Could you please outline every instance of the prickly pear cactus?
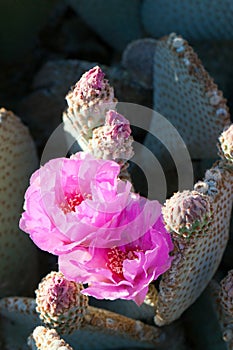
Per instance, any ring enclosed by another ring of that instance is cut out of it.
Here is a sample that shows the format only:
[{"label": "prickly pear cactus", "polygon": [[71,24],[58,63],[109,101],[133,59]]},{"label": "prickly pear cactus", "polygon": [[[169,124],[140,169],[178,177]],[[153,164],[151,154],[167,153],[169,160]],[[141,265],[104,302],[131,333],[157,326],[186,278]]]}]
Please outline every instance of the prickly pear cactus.
[{"label": "prickly pear cactus", "polygon": [[35,291],[36,295],[37,310],[43,322],[53,328],[57,329],[60,333],[69,334],[75,329],[79,329],[86,311],[88,304],[88,297],[80,293],[83,288],[83,286],[74,282],[66,280],[61,272],[52,272],[46,276],[40,283],[37,290]]},{"label": "prickly pear cactus", "polygon": [[[224,40],[228,40],[232,39],[232,31],[233,27],[231,17],[233,5],[231,0],[222,0],[220,5],[219,0],[207,0],[199,2],[194,0],[190,0],[187,4],[181,0],[176,0],[172,2],[168,0],[160,0],[156,1],[150,0],[144,0],[142,6],[142,20],[145,28],[149,34],[155,37],[163,36],[172,31],[176,31],[185,36],[190,40],[208,40],[213,39]],[[221,11],[219,11],[219,6],[221,6]]]},{"label": "prickly pear cactus", "polygon": [[[217,154],[215,146],[219,135],[224,127],[230,124],[230,118],[229,111],[222,93],[204,68],[201,62],[193,50],[183,38],[173,33],[167,37],[157,41],[154,58],[154,109],[168,119],[174,126],[180,134],[186,145],[190,153],[192,159],[215,158]],[[149,148],[156,152],[156,155],[161,153],[161,148],[148,136],[145,143]],[[172,135],[168,135],[167,138],[172,138]]]},{"label": "prickly pear cactus", "polygon": [[[132,1],[126,0],[108,0],[107,2],[103,0],[96,1],[90,0],[88,2],[81,0],[68,0],[68,2],[73,9],[79,14],[90,27],[94,29],[97,34],[107,43],[119,51],[123,49],[127,43],[136,38],[141,37],[142,33],[142,26],[140,22],[140,16],[141,0],[136,0]],[[111,24],[114,17],[114,25]]]},{"label": "prickly pear cactus", "polygon": [[28,130],[14,114],[2,108],[0,111],[0,209],[0,297],[3,296],[32,292],[37,272],[37,252],[35,247],[27,236],[19,230],[18,225],[23,203],[24,193],[28,185],[30,176],[37,166],[37,158],[34,145]]},{"label": "prickly pear cactus", "polygon": [[34,298],[18,297],[9,297],[0,299],[0,338],[3,343],[1,349],[8,350],[28,350],[27,342],[27,338],[35,327],[39,325],[39,320],[38,315],[36,312],[36,304]]},{"label": "prickly pear cactus", "polygon": [[[162,334],[161,330],[153,326],[147,325],[140,321],[103,309],[87,305],[87,298],[80,293],[80,285],[66,280],[60,272],[52,272],[44,278],[38,287],[36,300],[29,298],[8,297],[0,299],[0,320],[6,319],[0,326],[4,333],[5,349],[17,350],[26,349],[26,338],[33,332],[29,340],[30,345],[32,349],[47,350],[57,349],[54,342],[53,347],[50,341],[49,333],[56,335],[57,343],[62,345],[63,341],[55,334],[56,330],[60,331],[64,333],[63,338],[75,349],[81,348],[84,350],[94,349],[98,350],[123,347],[136,347],[138,344],[144,348],[153,348],[164,340]],[[38,328],[42,319],[46,323],[46,328]],[[13,333],[16,337],[11,337]],[[52,328],[50,332],[48,328]]]},{"label": "prickly pear cactus", "polygon": [[[82,295],[83,286],[66,280],[60,272],[53,272],[45,277],[39,285],[36,294],[36,299],[13,297],[0,299],[0,319],[4,350],[27,350],[26,340],[29,335],[28,344],[33,350],[67,349],[102,350],[136,347],[158,349],[177,349],[180,343],[176,332],[170,334],[171,343],[167,347],[169,335],[168,327],[160,329],[156,326],[167,325],[178,319],[181,315],[199,296],[206,287],[218,267],[228,240],[230,218],[233,196],[232,163],[232,128],[230,127],[221,134],[219,148],[221,159],[207,172],[203,181],[199,181],[192,190],[175,193],[165,204],[163,210],[164,221],[173,238],[174,246],[172,267],[161,277],[158,292],[152,284],[143,306],[149,308],[148,316],[152,310],[156,325],[147,324],[142,322],[147,312],[137,309],[136,319],[133,318],[134,310],[129,317],[120,312],[121,301],[116,301],[115,312],[101,308],[88,304],[88,299]],[[79,140],[80,134],[92,153],[101,143],[101,158],[124,160],[121,148],[115,156],[115,145],[127,146],[123,152],[132,157],[131,140],[129,125],[121,115],[114,110],[105,111],[108,119],[94,120],[94,114],[88,115],[88,104],[102,105],[98,99],[104,76],[96,66],[92,72],[95,76],[85,75],[83,83],[75,86],[68,99],[69,106],[63,117],[67,130]],[[174,55],[178,55],[177,62],[182,59],[183,64],[188,65],[182,51],[189,52],[188,60],[192,66],[187,76],[194,78],[189,81],[197,95],[198,107],[194,112],[195,117],[200,108],[201,121],[206,127],[205,132],[213,137],[210,142],[214,142],[215,133],[222,127],[229,123],[229,116],[225,101],[218,90],[205,90],[207,82],[215,89],[207,75],[194,59],[182,38],[171,35],[165,45],[165,52],[171,50]],[[225,289],[232,300],[231,287]],[[87,105],[82,106],[84,96],[86,92]],[[198,88],[206,93],[204,97],[198,93]],[[110,102],[116,102],[112,93]],[[202,133],[198,140],[205,141]],[[189,125],[194,126],[193,116]],[[121,167],[127,172],[127,164]],[[207,124],[207,115],[212,125]],[[28,149],[25,145],[24,157]],[[114,124],[112,117],[117,117]],[[127,144],[121,143],[124,138]],[[163,90],[165,85],[161,79]],[[178,122],[183,121],[183,115]],[[42,321],[46,326],[41,327]],[[4,122],[5,115],[1,115]],[[8,133],[4,132],[2,138]],[[187,99],[183,103],[187,105]],[[11,158],[11,164],[15,164]]]},{"label": "prickly pear cactus", "polygon": [[230,270],[227,275],[221,282],[219,288],[217,288],[218,292],[218,295],[216,300],[219,320],[222,332],[222,337],[223,339],[226,343],[228,349],[231,350],[233,349],[233,296],[232,292],[233,286],[233,270]]},{"label": "prickly pear cactus", "polygon": [[32,350],[46,350],[49,348],[56,350],[72,350],[74,349],[62,339],[56,331],[56,330],[43,327],[44,326],[39,326],[37,327],[36,327],[32,334],[29,338],[28,340],[28,344]]},{"label": "prickly pear cactus", "polygon": [[151,38],[142,39],[136,40],[127,45],[122,55],[122,64],[125,69],[129,72],[133,79],[146,88],[151,89],[153,85],[153,59],[157,44],[157,40]]},{"label": "prickly pear cactus", "polygon": [[[159,293],[156,305],[155,323],[161,326],[169,323],[177,319],[198,297],[205,288],[218,268],[228,240],[233,197],[233,184],[232,169],[223,153],[222,160],[213,165],[211,169],[207,171],[203,182],[199,182],[194,186],[195,192],[184,191],[183,194],[176,194],[166,202],[163,212],[165,222],[173,237],[175,243],[174,260],[171,268],[163,275],[159,288]],[[220,148],[224,147],[225,134],[220,135]]]}]

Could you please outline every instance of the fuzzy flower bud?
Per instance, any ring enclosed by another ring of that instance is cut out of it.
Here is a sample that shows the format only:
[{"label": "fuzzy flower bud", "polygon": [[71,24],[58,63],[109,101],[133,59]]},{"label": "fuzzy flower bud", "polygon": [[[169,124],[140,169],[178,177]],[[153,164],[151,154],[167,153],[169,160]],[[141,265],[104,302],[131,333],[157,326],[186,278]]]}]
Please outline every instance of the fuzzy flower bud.
[{"label": "fuzzy flower bud", "polygon": [[179,192],[175,193],[172,197],[165,202],[165,205],[162,210],[163,215],[167,230],[175,233],[185,238],[190,238],[194,233],[196,237],[198,233],[202,234],[208,226],[210,222],[211,218],[211,208],[210,203],[208,197],[202,194],[195,191],[187,191]]},{"label": "fuzzy flower bud", "polygon": [[89,139],[92,135],[92,130],[104,124],[105,116],[106,112],[111,109],[114,109],[117,102],[117,100],[114,96],[113,88],[109,85],[108,80],[104,79],[104,74],[100,68],[97,66],[85,73],[70,92],[66,96],[68,107],[67,111],[63,114],[63,119],[65,126],[65,130],[69,132],[78,142],[80,138]]},{"label": "fuzzy flower bud", "polygon": [[94,130],[92,139],[89,142],[89,151],[97,158],[109,160],[120,160],[124,162],[133,157],[134,154],[132,146],[133,140],[132,136],[130,136],[131,132],[130,125],[129,121],[122,115],[113,110],[109,110],[106,114],[105,125]]},{"label": "fuzzy flower bud", "polygon": [[223,308],[227,315],[231,315],[229,316],[233,317],[233,270],[230,270],[227,275],[221,282],[221,288],[219,296],[220,298],[221,304]]},{"label": "fuzzy flower bud", "polygon": [[79,328],[87,309],[88,303],[88,297],[83,295],[79,292],[84,289],[82,285],[65,279],[61,272],[52,272],[43,278],[36,291],[36,299],[37,307],[36,309],[44,323],[50,325],[48,326],[58,329],[62,333],[70,333],[74,330]]},{"label": "fuzzy flower bud", "polygon": [[32,334],[29,338],[28,341],[28,345],[33,348],[33,344],[34,342],[38,350],[49,350],[47,349],[56,350],[73,350],[73,348],[69,345],[62,339],[60,337],[57,333],[55,329],[48,329],[42,326],[37,326],[39,327],[36,327]]},{"label": "fuzzy flower bud", "polygon": [[232,124],[224,131],[223,131],[219,138],[220,146],[219,144],[220,153],[221,157],[227,159],[228,161],[233,162],[233,124]]}]

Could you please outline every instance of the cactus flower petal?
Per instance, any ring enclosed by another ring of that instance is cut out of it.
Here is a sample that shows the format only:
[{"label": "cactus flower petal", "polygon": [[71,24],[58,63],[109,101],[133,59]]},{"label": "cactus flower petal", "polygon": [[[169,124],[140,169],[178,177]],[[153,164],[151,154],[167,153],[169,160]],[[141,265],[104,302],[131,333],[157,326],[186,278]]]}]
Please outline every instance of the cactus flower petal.
[{"label": "cactus flower petal", "polygon": [[166,231],[160,216],[153,226],[141,237],[134,241],[118,247],[108,248],[97,248],[93,247],[85,248],[78,248],[70,253],[59,256],[59,268],[68,279],[89,284],[88,288],[82,291],[83,294],[93,296],[99,299],[109,299],[113,300],[119,298],[129,300],[133,300],[139,305],[144,301],[148,288],[149,283],[155,280],[171,266],[172,259],[169,254],[173,247],[170,236]]}]

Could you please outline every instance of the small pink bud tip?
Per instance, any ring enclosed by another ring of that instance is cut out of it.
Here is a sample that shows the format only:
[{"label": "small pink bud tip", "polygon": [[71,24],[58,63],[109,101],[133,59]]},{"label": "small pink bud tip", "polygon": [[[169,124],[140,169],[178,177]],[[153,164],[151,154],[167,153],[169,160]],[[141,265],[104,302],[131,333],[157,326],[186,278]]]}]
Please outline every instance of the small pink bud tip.
[{"label": "small pink bud tip", "polygon": [[128,138],[129,137],[131,133],[130,124],[128,120],[122,115],[113,110],[109,110],[106,114],[105,125],[110,126],[109,130],[106,133],[106,135],[111,135],[112,138],[117,138],[120,136],[126,138]]},{"label": "small pink bud tip", "polygon": [[93,95],[97,94],[97,95],[101,93],[101,90],[105,88],[106,83],[104,79],[105,74],[104,74],[99,66],[95,66],[84,74],[82,76],[80,80],[76,84],[73,92],[76,97],[80,94],[84,96],[91,92]]},{"label": "small pink bud tip", "polygon": [[106,113],[104,126],[97,128],[93,131],[93,136],[89,143],[89,150],[96,158],[105,159],[110,159],[118,161],[116,162],[124,163],[128,160],[133,157],[134,154],[132,145],[133,141],[133,137],[129,135],[131,135],[130,123],[124,116],[118,113],[114,110],[110,110],[106,112]]},{"label": "small pink bud tip", "polygon": [[81,78],[69,92],[66,97],[68,108],[63,114],[64,126],[65,130],[68,131],[77,141],[85,151],[87,140],[91,138],[94,129],[103,125],[105,121],[105,115],[107,111],[115,108],[117,100],[114,96],[114,90],[109,84],[108,80],[103,77],[105,76],[100,67],[96,66],[83,74]]},{"label": "small pink bud tip", "polygon": [[105,75],[99,66],[96,66],[90,70],[86,73],[86,77],[84,74],[83,79],[84,80],[86,80],[86,83],[95,89],[101,89],[103,85],[103,80]]}]

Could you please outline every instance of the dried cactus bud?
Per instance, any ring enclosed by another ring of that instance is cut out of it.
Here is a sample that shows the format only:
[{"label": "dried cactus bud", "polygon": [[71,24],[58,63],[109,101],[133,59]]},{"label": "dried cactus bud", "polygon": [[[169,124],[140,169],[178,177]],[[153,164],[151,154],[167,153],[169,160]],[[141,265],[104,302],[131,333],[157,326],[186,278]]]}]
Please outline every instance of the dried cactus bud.
[{"label": "dried cactus bud", "polygon": [[132,146],[133,140],[132,136],[129,135],[131,134],[130,123],[125,117],[113,110],[109,110],[106,114],[105,125],[94,130],[92,139],[89,142],[89,150],[94,156],[98,158],[105,159],[119,160],[123,163],[132,158],[134,154]]},{"label": "dried cactus bud", "polygon": [[220,144],[218,145],[220,152],[221,159],[222,158],[228,160],[229,162],[233,162],[233,124],[230,125],[230,126],[223,131],[219,138],[219,142]]},{"label": "dried cactus bud", "polygon": [[211,208],[210,203],[208,197],[202,194],[195,191],[187,191],[179,192],[175,193],[171,198],[166,201],[162,211],[167,230],[185,238],[190,238],[194,233],[196,238],[198,234],[202,234],[205,230],[210,222],[211,216]]},{"label": "dried cactus bud", "polygon": [[44,323],[49,325],[51,327],[55,328],[62,333],[71,333],[74,329],[79,329],[88,306],[88,297],[80,293],[83,288],[81,284],[67,280],[61,272],[52,272],[43,278],[36,291],[36,299],[37,307],[36,309]]},{"label": "dried cactus bud", "polygon": [[56,331],[55,329],[48,329],[42,326],[37,326],[34,330],[32,334],[29,338],[28,340],[28,344],[32,349],[33,347],[34,342],[38,350],[73,350],[73,348],[69,345],[62,339],[60,337]]},{"label": "dried cactus bud", "polygon": [[80,138],[89,139],[92,135],[92,130],[104,124],[106,112],[111,109],[114,109],[117,102],[117,100],[114,96],[114,89],[109,85],[108,80],[104,79],[104,74],[99,66],[95,66],[83,75],[71,91],[67,94],[66,98],[68,105],[67,111],[63,114],[63,118],[65,130],[69,132],[78,142]]},{"label": "dried cactus bud", "polygon": [[221,282],[221,287],[219,295],[221,304],[225,312],[232,317],[233,317],[233,270],[230,270],[227,275]]}]

